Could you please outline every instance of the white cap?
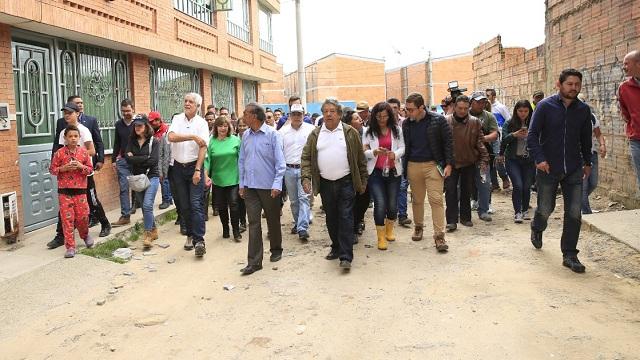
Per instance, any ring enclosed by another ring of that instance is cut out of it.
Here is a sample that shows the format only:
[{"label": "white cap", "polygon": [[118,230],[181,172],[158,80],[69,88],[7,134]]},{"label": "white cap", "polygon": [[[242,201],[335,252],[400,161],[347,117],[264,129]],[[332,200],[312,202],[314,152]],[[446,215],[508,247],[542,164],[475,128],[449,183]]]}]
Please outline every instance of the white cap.
[{"label": "white cap", "polygon": [[291,113],[298,112],[304,114],[304,107],[300,104],[292,104],[291,107],[290,111]]}]

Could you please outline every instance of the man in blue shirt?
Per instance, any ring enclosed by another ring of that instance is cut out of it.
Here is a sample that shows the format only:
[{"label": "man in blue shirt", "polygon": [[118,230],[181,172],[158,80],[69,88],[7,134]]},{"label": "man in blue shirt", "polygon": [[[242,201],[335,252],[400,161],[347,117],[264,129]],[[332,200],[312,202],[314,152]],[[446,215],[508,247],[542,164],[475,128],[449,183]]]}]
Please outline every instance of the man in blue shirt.
[{"label": "man in blue shirt", "polygon": [[249,128],[243,135],[238,164],[239,168],[239,194],[244,199],[249,223],[248,263],[241,271],[243,275],[248,275],[262,269],[263,251],[263,246],[261,222],[261,213],[264,209],[267,222],[271,251],[270,262],[278,262],[282,256],[282,237],[280,219],[280,196],[284,174],[286,169],[282,139],[274,128],[265,124],[266,116],[265,111],[259,104],[251,103],[244,108],[243,119]]},{"label": "man in blue shirt", "polygon": [[548,219],[555,207],[556,194],[559,184],[562,189],[564,204],[564,213],[563,230],[561,238],[561,248],[563,255],[563,265],[578,273],[584,272],[585,268],[577,258],[577,244],[581,225],[582,179],[589,176],[591,171],[591,138],[592,128],[590,107],[576,99],[581,89],[582,74],[574,69],[566,69],[561,72],[557,83],[558,93],[539,102],[532,117],[527,139],[530,156],[534,158],[536,164],[537,206],[531,226],[531,243],[539,250],[542,246],[542,233],[546,229]]}]

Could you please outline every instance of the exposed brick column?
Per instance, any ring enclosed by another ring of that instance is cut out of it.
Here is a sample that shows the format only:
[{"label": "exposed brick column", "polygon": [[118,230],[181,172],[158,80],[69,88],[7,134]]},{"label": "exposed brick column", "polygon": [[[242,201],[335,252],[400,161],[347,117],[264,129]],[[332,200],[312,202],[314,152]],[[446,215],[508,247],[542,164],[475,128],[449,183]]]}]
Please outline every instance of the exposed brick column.
[{"label": "exposed brick column", "polygon": [[[235,106],[236,110],[236,114],[241,114],[244,110],[243,88],[242,79],[240,79],[234,78],[236,97],[235,95],[236,102]],[[239,115],[237,116],[240,117]]]},{"label": "exposed brick column", "polygon": [[212,73],[208,70],[202,70],[199,70],[200,76],[200,93],[203,99],[202,108],[201,110],[203,115],[206,113],[206,109],[208,105],[213,104],[212,94],[211,87],[211,77]]},{"label": "exposed brick column", "polygon": [[[22,239],[24,235],[24,218],[22,192],[20,180],[20,173],[18,148],[17,121],[11,121],[9,130],[0,131],[0,166],[0,176],[3,180],[0,183],[0,193],[4,193],[16,191],[20,222],[19,239]],[[9,112],[15,114],[15,97],[11,57],[11,26],[4,24],[0,24],[0,66],[0,101],[9,103]]]},{"label": "exposed brick column", "polygon": [[147,113],[151,110],[150,87],[149,64],[149,60],[148,56],[134,53],[129,53],[129,62],[132,100],[134,101],[136,112],[143,113]]}]

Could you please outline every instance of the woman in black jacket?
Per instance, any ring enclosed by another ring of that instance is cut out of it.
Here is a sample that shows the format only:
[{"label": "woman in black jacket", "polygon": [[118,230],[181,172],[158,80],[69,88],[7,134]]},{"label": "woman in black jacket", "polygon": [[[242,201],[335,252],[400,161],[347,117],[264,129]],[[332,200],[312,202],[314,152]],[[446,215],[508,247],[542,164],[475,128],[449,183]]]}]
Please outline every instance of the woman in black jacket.
[{"label": "woman in black jacket", "polygon": [[125,152],[125,158],[130,167],[132,175],[146,174],[151,185],[138,194],[143,198],[142,208],[144,225],[145,230],[143,243],[146,248],[152,246],[152,242],[158,238],[158,233],[154,223],[153,207],[156,195],[159,185],[159,153],[161,145],[158,140],[153,137],[154,132],[145,115],[139,115],[133,120],[134,131],[131,132],[131,136]]}]

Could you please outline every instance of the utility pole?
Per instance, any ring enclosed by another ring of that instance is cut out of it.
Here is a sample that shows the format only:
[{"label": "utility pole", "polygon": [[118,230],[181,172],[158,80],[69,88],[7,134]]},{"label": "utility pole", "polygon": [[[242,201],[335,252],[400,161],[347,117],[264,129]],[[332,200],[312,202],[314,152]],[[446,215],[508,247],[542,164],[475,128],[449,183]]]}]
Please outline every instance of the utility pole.
[{"label": "utility pole", "polygon": [[302,104],[307,110],[306,93],[306,84],[304,64],[303,60],[302,37],[301,4],[300,6],[301,0],[295,0],[296,10],[296,27],[297,49],[298,80],[299,90],[299,95],[301,99]]}]

